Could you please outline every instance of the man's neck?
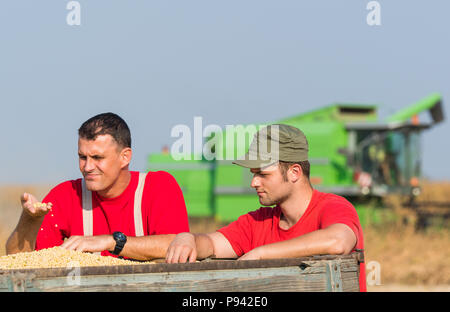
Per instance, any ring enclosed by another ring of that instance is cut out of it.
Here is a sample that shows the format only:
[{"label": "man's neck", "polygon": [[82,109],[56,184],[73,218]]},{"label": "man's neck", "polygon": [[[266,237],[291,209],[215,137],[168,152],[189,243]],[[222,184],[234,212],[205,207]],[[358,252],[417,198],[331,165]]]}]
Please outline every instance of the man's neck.
[{"label": "man's neck", "polygon": [[307,185],[296,192],[293,192],[289,198],[279,205],[281,209],[282,214],[280,220],[280,227],[284,229],[288,229],[297,223],[300,219],[308,207],[312,197],[313,191],[311,186]]},{"label": "man's neck", "polygon": [[129,170],[122,170],[122,171],[117,179],[113,184],[112,186],[106,189],[101,191],[97,191],[97,194],[104,198],[112,198],[120,196],[125,190],[128,186],[130,182],[131,178],[131,174]]}]

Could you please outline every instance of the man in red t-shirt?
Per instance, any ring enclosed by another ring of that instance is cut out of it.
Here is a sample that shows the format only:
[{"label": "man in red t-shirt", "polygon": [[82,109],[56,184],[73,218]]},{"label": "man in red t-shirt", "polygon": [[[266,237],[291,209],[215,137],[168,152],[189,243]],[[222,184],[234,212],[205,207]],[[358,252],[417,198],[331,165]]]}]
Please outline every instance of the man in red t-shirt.
[{"label": "man in red t-shirt", "polygon": [[53,188],[40,204],[33,195],[25,193],[21,198],[23,211],[16,228],[7,241],[6,250],[8,254],[58,246],[73,250],[92,252],[100,252],[104,255],[113,255],[142,260],[165,257],[167,246],[177,233],[189,231],[186,207],[180,187],[171,175],[163,171],[143,173],[128,170],[132,155],[130,130],[124,120],[112,112],[91,117],[80,127],[78,145],[79,165],[83,178],[64,182]]},{"label": "man in red t-shirt", "polygon": [[[285,125],[272,125],[262,129],[256,134],[244,159],[236,161],[233,163],[250,169],[253,174],[251,185],[256,191],[260,202],[264,207],[242,216],[227,226],[213,233],[201,234],[181,233],[173,240],[167,251],[166,261],[170,263],[193,261],[198,258],[205,258],[213,255],[218,258],[236,258],[243,260],[298,257],[325,254],[340,255],[363,249],[363,235],[358,216],[352,204],[342,197],[332,194],[323,193],[313,189],[309,180],[308,144],[305,135],[297,128]],[[360,264],[360,291],[366,291],[364,263]]]}]

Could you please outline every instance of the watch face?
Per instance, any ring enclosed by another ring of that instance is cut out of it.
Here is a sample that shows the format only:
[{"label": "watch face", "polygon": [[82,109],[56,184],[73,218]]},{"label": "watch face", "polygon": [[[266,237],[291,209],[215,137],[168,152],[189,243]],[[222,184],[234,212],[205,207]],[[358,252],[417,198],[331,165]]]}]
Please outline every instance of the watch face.
[{"label": "watch face", "polygon": [[117,241],[126,242],[126,240],[127,240],[125,235],[121,232],[114,232],[113,234],[113,238]]}]

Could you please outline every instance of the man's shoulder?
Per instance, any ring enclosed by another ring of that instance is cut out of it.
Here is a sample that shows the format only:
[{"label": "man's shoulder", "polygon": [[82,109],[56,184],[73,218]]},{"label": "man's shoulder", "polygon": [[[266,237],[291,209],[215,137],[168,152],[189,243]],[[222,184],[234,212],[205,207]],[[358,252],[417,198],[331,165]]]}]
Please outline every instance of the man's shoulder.
[{"label": "man's shoulder", "polygon": [[174,183],[178,184],[175,178],[169,173],[165,171],[148,171],[146,177],[146,184],[156,185],[157,186],[174,184]]},{"label": "man's shoulder", "polygon": [[156,179],[163,179],[172,178],[173,180],[173,177],[169,172],[160,170],[161,171],[149,171],[145,174],[147,174],[147,178],[150,177]]},{"label": "man's shoulder", "polygon": [[81,186],[81,177],[80,179],[70,180],[65,181],[58,184],[51,189],[49,194],[53,193],[55,194],[68,193],[72,193],[70,192],[76,193]]},{"label": "man's shoulder", "polygon": [[250,217],[256,221],[262,221],[264,220],[273,218],[275,215],[279,214],[279,208],[278,206],[274,207],[267,207],[263,206],[256,210],[248,212],[246,215]]},{"label": "man's shoulder", "polygon": [[317,195],[317,199],[319,202],[319,204],[331,204],[329,203],[337,204],[348,205],[352,206],[352,204],[344,197],[333,193],[329,193],[321,192],[317,190],[315,190],[315,191]]}]

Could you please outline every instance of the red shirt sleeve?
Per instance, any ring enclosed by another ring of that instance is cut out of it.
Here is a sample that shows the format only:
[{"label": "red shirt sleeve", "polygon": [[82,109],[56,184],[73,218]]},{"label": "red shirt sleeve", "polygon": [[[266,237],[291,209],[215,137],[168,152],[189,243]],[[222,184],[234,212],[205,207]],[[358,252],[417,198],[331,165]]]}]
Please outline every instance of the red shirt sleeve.
[{"label": "red shirt sleeve", "polygon": [[353,231],[356,237],[357,241],[357,247],[360,240],[360,232],[361,228],[358,216],[356,210],[350,202],[343,198],[338,196],[334,195],[332,199],[327,201],[321,211],[320,222],[320,229],[325,228],[333,224],[341,223],[346,225],[350,227]]},{"label": "red shirt sleeve", "polygon": [[152,172],[147,175],[146,192],[150,196],[144,200],[150,200],[150,210],[147,218],[149,233],[146,235],[169,234],[177,234],[183,232],[189,232],[189,225],[186,207],[182,191],[174,177],[168,173],[163,171],[159,171],[157,172]]},{"label": "red shirt sleeve", "polygon": [[218,230],[218,232],[222,233],[225,237],[230,243],[234,251],[237,255],[239,257],[253,249],[253,224],[252,220],[258,220],[258,210],[241,216],[235,221],[224,227]]}]

